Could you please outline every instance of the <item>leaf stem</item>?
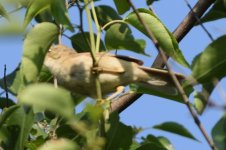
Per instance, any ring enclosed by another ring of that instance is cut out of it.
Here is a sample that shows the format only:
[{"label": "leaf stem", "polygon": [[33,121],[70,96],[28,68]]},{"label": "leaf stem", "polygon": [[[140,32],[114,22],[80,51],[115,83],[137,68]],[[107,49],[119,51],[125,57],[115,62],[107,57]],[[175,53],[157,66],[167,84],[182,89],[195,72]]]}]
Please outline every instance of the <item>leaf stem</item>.
[{"label": "leaf stem", "polygon": [[119,23],[123,23],[128,24],[123,20],[113,20],[109,22],[104,25],[101,29],[102,30],[104,30],[108,27],[114,24]]},{"label": "leaf stem", "polygon": [[100,42],[101,28],[98,21],[95,9],[94,4],[94,2],[92,1],[90,2],[91,6],[91,9],[95,24],[97,29],[97,33],[96,46],[96,50],[94,51],[99,52]]},{"label": "leaf stem", "polygon": [[91,14],[88,6],[89,2],[89,0],[84,0],[85,4],[85,9],[87,16],[89,30],[91,45],[91,55],[93,59],[93,64],[95,68],[97,61],[95,50],[95,42],[93,29],[92,24]]}]

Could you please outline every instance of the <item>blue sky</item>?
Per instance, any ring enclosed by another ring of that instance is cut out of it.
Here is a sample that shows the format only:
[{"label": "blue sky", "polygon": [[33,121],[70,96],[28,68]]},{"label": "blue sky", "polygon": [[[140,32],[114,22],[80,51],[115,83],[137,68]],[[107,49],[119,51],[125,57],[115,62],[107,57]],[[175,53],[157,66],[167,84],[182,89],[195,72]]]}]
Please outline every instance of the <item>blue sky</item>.
[{"label": "blue sky", "polygon": [[[128,108],[121,113],[121,121],[128,125],[145,128],[146,129],[137,136],[137,140],[139,140],[141,136],[144,136],[148,134],[152,134],[158,136],[165,136],[172,142],[176,150],[187,150],[194,149],[205,150],[210,149],[194,122],[185,105],[161,98],[148,95],[144,95]],[[161,0],[155,3],[153,7],[158,17],[160,18],[170,31],[173,31],[189,11],[189,9],[183,0]],[[23,43],[23,37],[0,37],[0,49],[2,52],[0,58],[0,77],[3,77],[4,64],[7,64],[7,73],[13,71],[18,64],[22,53]],[[180,47],[184,54],[186,59],[191,63],[194,57],[199,53],[211,42],[204,31],[200,27],[196,27],[180,42]],[[181,124],[191,131],[200,142],[198,142],[165,132],[156,130],[151,128],[154,125],[162,123],[168,121],[174,121]],[[146,52],[152,56],[150,57],[143,56],[125,51],[120,51],[119,54],[125,54],[134,56],[143,60],[147,66],[150,66],[156,55],[156,51],[151,42],[144,36],[133,29],[134,36],[137,38],[142,38],[146,40],[147,44]],[[209,135],[213,126],[218,120],[222,116],[223,112],[209,107],[200,118]],[[215,22],[205,24],[208,30],[213,36],[215,39],[221,35],[226,33],[225,27],[226,21],[224,20],[220,20]],[[218,104],[224,104],[225,102],[221,96],[218,89],[216,89],[211,97]],[[188,70],[170,60],[170,64],[172,64],[175,70],[187,75],[191,74]],[[145,7],[145,1],[137,1],[133,1],[137,8],[141,7]],[[105,0],[100,1],[96,4],[105,4],[113,6],[113,1]],[[226,87],[226,79],[221,82],[221,87]],[[63,43],[70,46],[70,42],[65,39],[64,38]],[[193,6],[196,1],[194,0],[189,1]],[[73,15],[74,11],[70,11],[70,14]],[[192,95],[190,100],[193,101]]]}]

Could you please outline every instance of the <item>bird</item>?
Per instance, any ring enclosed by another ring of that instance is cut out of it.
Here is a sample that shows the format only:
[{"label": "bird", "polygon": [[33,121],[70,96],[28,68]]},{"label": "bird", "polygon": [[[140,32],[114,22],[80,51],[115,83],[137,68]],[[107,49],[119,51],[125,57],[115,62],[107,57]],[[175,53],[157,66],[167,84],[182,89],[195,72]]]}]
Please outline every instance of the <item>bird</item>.
[{"label": "bird", "polygon": [[[167,70],[147,67],[143,66],[143,62],[140,60],[132,57],[120,55],[115,55],[108,52],[99,52],[95,54],[97,62],[95,66],[93,64],[93,58],[90,52],[86,52],[78,53],[73,49],[66,46],[62,44],[51,46],[45,57],[44,64],[49,70],[56,79],[58,84],[63,87],[74,93],[82,95],[93,98],[97,98],[96,84],[95,80],[98,76],[100,82],[102,95],[105,96],[115,92],[118,87],[122,86],[126,86],[130,84],[135,84],[139,86],[143,86],[151,90],[157,90],[161,92],[165,92],[169,94],[175,94],[176,88]],[[185,79],[184,75],[175,72],[177,78],[181,83]]]}]

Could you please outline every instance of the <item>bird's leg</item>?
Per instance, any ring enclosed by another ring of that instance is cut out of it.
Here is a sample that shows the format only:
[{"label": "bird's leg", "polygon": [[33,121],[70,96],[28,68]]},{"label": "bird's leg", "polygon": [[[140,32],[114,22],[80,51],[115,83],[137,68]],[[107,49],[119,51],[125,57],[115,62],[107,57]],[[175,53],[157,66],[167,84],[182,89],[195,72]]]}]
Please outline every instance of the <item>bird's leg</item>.
[{"label": "bird's leg", "polygon": [[123,86],[119,86],[116,88],[116,92],[115,92],[109,96],[106,100],[112,100],[113,99],[120,94],[124,92],[125,87]]}]

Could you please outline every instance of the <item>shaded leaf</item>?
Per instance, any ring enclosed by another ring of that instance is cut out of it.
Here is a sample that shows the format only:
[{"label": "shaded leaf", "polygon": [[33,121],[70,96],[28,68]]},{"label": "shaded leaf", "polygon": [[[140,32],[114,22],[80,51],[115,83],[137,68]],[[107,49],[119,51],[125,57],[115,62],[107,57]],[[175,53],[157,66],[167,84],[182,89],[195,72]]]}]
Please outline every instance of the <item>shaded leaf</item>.
[{"label": "shaded leaf", "polygon": [[116,50],[122,49],[131,50],[131,51],[139,53],[144,54],[144,50],[146,45],[145,41],[141,39],[135,39],[132,34],[131,29],[125,24],[118,23],[113,25],[107,30],[105,37],[105,42],[107,50],[109,50],[118,49]]},{"label": "shaded leaf", "polygon": [[[189,67],[189,65],[185,59],[181,51],[175,38],[157,17],[152,11],[144,9],[138,9],[139,13],[139,14],[143,19],[149,28],[153,35],[156,39],[163,50],[167,55],[171,57],[176,61],[182,65],[186,67]],[[144,27],[140,22],[135,12],[133,12],[129,14],[124,20],[130,24],[143,33],[148,36],[148,35]]]},{"label": "shaded leaf", "polygon": [[150,5],[155,2],[160,0],[146,0],[146,4],[149,5]]},{"label": "shaded leaf", "polygon": [[74,107],[71,95],[69,94],[71,93],[66,90],[61,88],[55,88],[52,84],[42,83],[40,84],[33,84],[26,87],[18,96],[18,98],[21,103],[33,106],[35,108],[43,110],[47,109],[48,110],[56,113],[68,118],[72,117],[74,111]]},{"label": "shaded leaf", "polygon": [[16,104],[13,102],[13,100],[5,98],[0,97],[0,109],[2,109],[6,107],[10,107]]},{"label": "shaded leaf", "polygon": [[167,149],[154,143],[148,143],[143,145],[142,145],[135,150],[167,150]]},{"label": "shaded leaf", "polygon": [[226,148],[226,129],[225,131],[226,123],[226,114],[223,115],[223,116],[216,124],[213,128],[212,131],[212,137],[216,146],[217,146],[218,150],[225,150]]},{"label": "shaded leaf", "polygon": [[1,3],[0,6],[0,16],[2,16],[9,20],[9,16],[7,12],[3,6],[2,5]]},{"label": "shaded leaf", "polygon": [[118,14],[112,7],[105,5],[101,5],[96,7],[95,8],[95,9],[97,16],[98,21],[101,27],[102,26],[103,26],[109,22],[113,20],[120,20],[122,19]]},{"label": "shaded leaf", "polygon": [[[6,76],[8,90],[11,94],[16,95],[17,95],[21,88],[22,87],[23,87],[22,83],[21,82],[21,78],[19,66],[13,71],[13,72]],[[0,84],[1,88],[5,89],[3,88],[5,88],[4,82],[4,78],[3,78],[1,79],[0,80]]]},{"label": "shaded leaf", "polygon": [[27,34],[24,42],[23,51],[23,55],[21,65],[21,73],[22,77],[21,77],[24,81],[25,83],[29,83],[34,82],[38,80],[38,76],[42,67],[45,55],[53,41],[57,38],[58,32],[58,27],[51,23],[45,22],[37,25]]},{"label": "shaded leaf", "polygon": [[140,148],[140,144],[138,144],[138,143],[134,141],[131,145],[129,149],[130,150],[136,150],[139,146]]},{"label": "shaded leaf", "polygon": [[72,139],[77,136],[79,135],[72,129],[70,125],[65,124],[60,126],[56,129],[56,131],[57,137],[61,138],[65,138]]},{"label": "shaded leaf", "polygon": [[226,61],[226,46],[225,44],[226,40],[226,36],[222,36],[213,42],[209,45],[205,49],[202,53],[195,58],[192,65],[192,75],[198,82],[203,83],[208,83],[213,81],[213,79],[220,79],[226,75],[226,69],[225,71]]},{"label": "shaded leaf", "polygon": [[50,9],[47,9],[41,12],[36,16],[35,15],[35,19],[38,23],[45,22],[53,22],[54,21],[51,13]]},{"label": "shaded leaf", "polygon": [[[85,32],[83,33],[78,33],[74,35],[70,38],[72,43],[73,48],[78,52],[90,52],[91,49],[90,44],[91,44],[90,39],[89,32]],[[102,40],[100,42],[100,49],[98,50],[103,51],[106,49]],[[95,33],[94,36],[96,42],[97,37]]]},{"label": "shaded leaf", "polygon": [[202,23],[212,21],[219,19],[225,18],[226,16],[226,7],[225,0],[217,0],[214,4],[214,6],[204,15],[205,16],[201,18],[201,21]]},{"label": "shaded leaf", "polygon": [[[25,108],[21,106],[16,105],[14,106],[3,113],[3,116],[1,116],[1,124],[2,124],[0,128],[0,136],[4,136],[3,141],[0,140],[2,145],[4,149],[23,149],[25,144],[28,139],[28,136],[31,129],[32,125],[34,121],[34,115],[32,109],[28,108]],[[2,119],[2,118],[6,118],[7,119]],[[3,131],[3,135],[2,133]]]},{"label": "shaded leaf", "polygon": [[132,127],[128,126],[124,124],[119,121],[118,114],[112,114],[109,121],[110,125],[110,127],[108,131],[107,132],[106,139],[107,137],[106,150],[126,149],[124,150],[129,149],[130,145],[132,144],[134,133]]},{"label": "shaded leaf", "polygon": [[197,141],[197,139],[185,128],[181,125],[175,122],[167,122],[157,125],[156,124],[153,128],[165,131],[176,134],[181,135],[181,136],[189,138]]},{"label": "shaded leaf", "polygon": [[51,11],[58,24],[62,24],[63,26],[71,31],[74,31],[74,29],[71,23],[70,22],[66,6],[65,1],[66,0],[52,0],[51,7]]},{"label": "shaded leaf", "polygon": [[58,139],[56,140],[51,140],[47,142],[42,146],[37,149],[39,150],[75,150],[79,149],[75,143],[69,140],[65,139]]},{"label": "shaded leaf", "polygon": [[128,11],[130,8],[130,6],[128,2],[126,1],[128,0],[114,0],[115,5],[117,9],[117,10],[119,13],[121,15]]}]

